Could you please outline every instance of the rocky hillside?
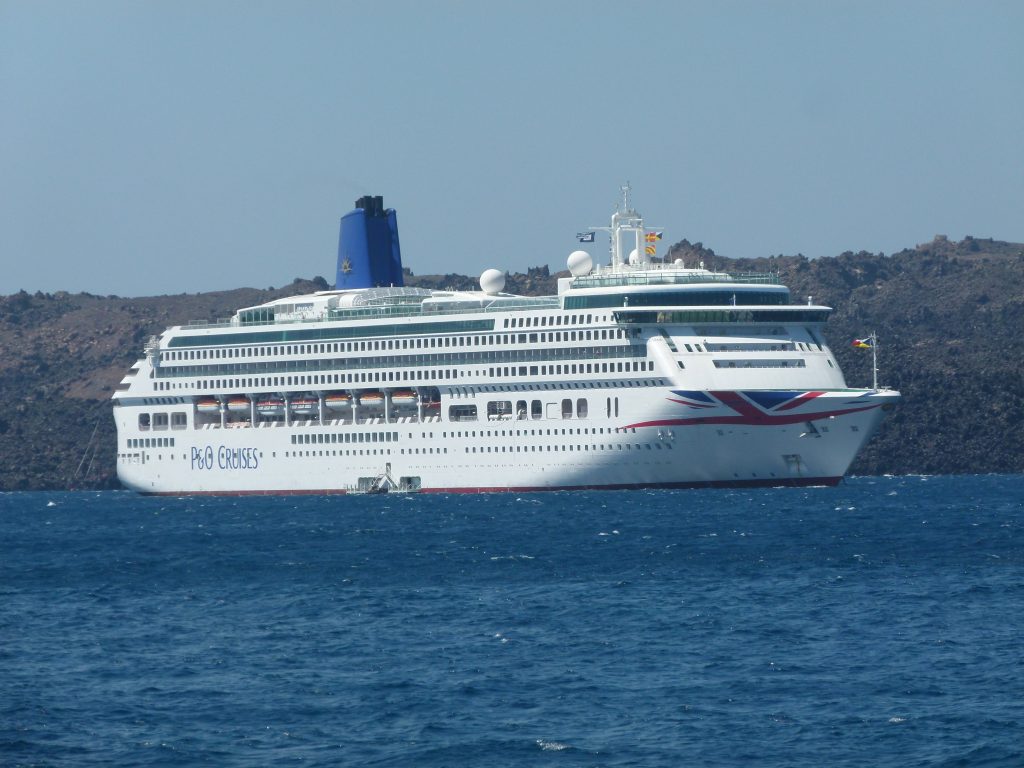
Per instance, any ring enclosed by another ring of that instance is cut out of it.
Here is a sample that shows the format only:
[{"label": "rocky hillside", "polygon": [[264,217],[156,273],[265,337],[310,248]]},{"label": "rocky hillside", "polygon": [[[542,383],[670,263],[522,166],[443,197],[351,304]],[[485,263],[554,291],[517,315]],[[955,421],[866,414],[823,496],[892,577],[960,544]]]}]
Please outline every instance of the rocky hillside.
[{"label": "rocky hillside", "polygon": [[[1024,472],[1024,286],[1024,245],[969,238],[956,243],[939,236],[931,242],[892,255],[853,253],[812,260],[797,255],[738,261],[721,257],[702,245],[682,241],[671,247],[668,256],[717,268],[779,272],[796,297],[808,297],[836,308],[826,334],[852,386],[871,384],[871,353],[851,348],[851,339],[876,331],[880,340],[880,383],[902,390],[905,400],[854,465],[854,473]],[[79,294],[18,294],[0,298],[0,387],[6,407],[0,411],[0,489],[117,488],[114,472],[115,438],[108,397],[139,353],[146,339],[169,325],[221,318],[242,306],[327,287],[322,277],[274,290],[241,289],[225,292],[130,299]],[[526,294],[555,293],[556,276],[543,267],[508,276],[507,291]],[[409,273],[406,284],[427,287],[475,287],[475,279],[457,275],[415,276]]]}]

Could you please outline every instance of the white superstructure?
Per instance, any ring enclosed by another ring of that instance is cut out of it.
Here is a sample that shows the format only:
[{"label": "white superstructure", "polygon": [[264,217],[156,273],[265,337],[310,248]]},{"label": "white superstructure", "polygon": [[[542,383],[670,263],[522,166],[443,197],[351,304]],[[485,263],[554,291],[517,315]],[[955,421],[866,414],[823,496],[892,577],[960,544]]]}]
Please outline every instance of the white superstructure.
[{"label": "white superstructure", "polygon": [[240,310],[224,323],[172,327],[150,341],[113,396],[118,438],[117,476],[131,490],[160,494],[327,493],[382,490],[473,491],[837,483],[900,394],[887,389],[849,389],[820,331],[831,309],[810,303],[794,304],[776,275],[723,273],[695,265],[652,263],[645,252],[649,234],[626,198],[611,220],[611,263],[597,269],[583,250],[570,255],[571,278],[561,279],[557,297],[521,297],[504,293],[504,274],[491,269],[483,275],[480,291],[435,291],[412,288],[377,288],[334,291],[291,297]]}]

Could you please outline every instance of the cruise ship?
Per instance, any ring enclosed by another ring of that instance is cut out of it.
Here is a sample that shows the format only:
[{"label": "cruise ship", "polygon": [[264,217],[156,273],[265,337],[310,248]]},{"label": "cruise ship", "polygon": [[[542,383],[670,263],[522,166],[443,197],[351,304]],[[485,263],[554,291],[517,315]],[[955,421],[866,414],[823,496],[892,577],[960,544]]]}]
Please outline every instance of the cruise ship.
[{"label": "cruise ship", "polygon": [[119,480],[128,488],[146,494],[313,494],[395,492],[472,492],[836,484],[901,395],[887,388],[849,388],[822,332],[830,307],[794,301],[776,274],[726,271],[654,257],[660,233],[646,228],[625,187],[608,227],[590,227],[580,241],[609,240],[608,263],[599,265],[585,249],[571,252],[555,296],[527,297],[504,292],[505,273],[491,268],[482,274],[478,290],[430,290],[404,286],[396,213],[378,197],[364,197],[341,219],[336,288],[239,309],[222,323],[175,326],[152,338],[113,395]]}]

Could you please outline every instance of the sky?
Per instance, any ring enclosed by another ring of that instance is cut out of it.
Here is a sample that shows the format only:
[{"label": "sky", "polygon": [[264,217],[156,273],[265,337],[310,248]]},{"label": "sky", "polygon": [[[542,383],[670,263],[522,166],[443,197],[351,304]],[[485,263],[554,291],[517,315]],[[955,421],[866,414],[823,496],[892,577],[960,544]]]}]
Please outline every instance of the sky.
[{"label": "sky", "polygon": [[[594,0],[319,2],[0,0],[0,294],[41,290],[141,296],[285,285],[297,277],[335,276],[339,219],[363,194],[381,195],[397,212],[404,265],[418,274],[563,267],[581,229],[607,225],[624,183],[631,183],[633,205],[671,243],[687,238],[733,258],[802,253],[811,258],[852,250],[891,253],[943,234],[1024,242],[1024,2],[1010,1],[605,2]],[[601,235],[592,250],[598,262],[608,255]]]}]

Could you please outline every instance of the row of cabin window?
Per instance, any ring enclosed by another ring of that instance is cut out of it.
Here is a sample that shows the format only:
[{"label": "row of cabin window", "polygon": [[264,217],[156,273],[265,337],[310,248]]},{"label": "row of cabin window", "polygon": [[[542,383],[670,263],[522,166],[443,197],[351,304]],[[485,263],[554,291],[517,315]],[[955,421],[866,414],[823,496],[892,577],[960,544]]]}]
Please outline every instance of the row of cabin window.
[{"label": "row of cabin window", "polygon": [[803,359],[791,360],[763,359],[759,360],[748,359],[746,360],[713,360],[715,368],[806,368],[806,363]]},{"label": "row of cabin window", "polygon": [[[498,437],[516,437],[573,435],[636,434],[636,427],[579,427],[575,428],[545,428],[524,430],[498,429],[476,430],[441,432],[442,439]],[[376,433],[317,433],[291,436],[291,445],[319,444],[395,442],[399,440],[399,432],[378,432]],[[435,432],[420,432],[421,439],[435,439]],[[408,437],[415,440],[415,433],[409,433]]]},{"label": "row of cabin window", "polygon": [[663,443],[632,444],[584,444],[509,446],[484,446],[480,447],[470,446],[463,449],[465,453],[545,452],[602,451],[607,450],[632,451],[635,447],[636,451],[658,449],[673,450],[673,443]]},{"label": "row of cabin window", "polygon": [[457,377],[459,371],[452,369],[433,369],[431,370],[414,370],[402,372],[383,372],[347,374],[332,374],[230,378],[231,379],[207,379],[192,381],[156,381],[155,386],[157,390],[184,389],[198,389],[203,390],[233,388],[322,385],[362,383],[448,380]]},{"label": "row of cabin window", "polygon": [[[486,453],[567,452],[613,451],[673,450],[674,446],[670,443],[660,443],[614,444],[585,444],[514,446],[468,446],[463,448],[465,454]],[[314,456],[335,456],[378,455],[378,449],[349,449],[345,450],[296,451],[284,453],[285,457],[300,458]],[[436,447],[404,448],[399,450],[399,455],[436,455],[448,453],[448,448],[443,446]],[[392,451],[380,449],[380,455],[390,455]]]},{"label": "row of cabin window", "polygon": [[291,444],[324,444],[347,443],[366,443],[393,442],[399,439],[399,432],[374,432],[370,433],[360,432],[350,432],[348,433],[318,433],[291,435]]},{"label": "row of cabin window", "polygon": [[[636,434],[636,427],[598,427],[588,428],[581,427],[573,428],[545,428],[525,430],[495,429],[479,430],[479,436],[477,430],[452,431],[450,435],[446,432],[442,432],[442,437],[460,438],[493,437],[516,437],[573,435]],[[670,431],[670,439],[675,439]]]},{"label": "row of cabin window", "polygon": [[172,437],[160,437],[158,438],[129,438],[127,441],[127,448],[140,448],[163,447],[174,447],[176,440]]},{"label": "row of cabin window", "polygon": [[391,455],[391,449],[348,449],[336,450],[312,450],[284,452],[285,457],[297,458],[313,456],[339,456],[386,455]]},{"label": "row of cabin window", "polygon": [[[813,345],[802,342],[791,341],[780,343],[731,343],[727,342],[711,343],[705,342],[704,349],[698,344],[693,345],[697,352],[705,351],[710,352],[745,352],[768,351],[801,351],[814,352]],[[685,344],[687,351],[694,351],[689,344]],[[820,344],[818,350],[823,351]]]},{"label": "row of cabin window", "polygon": [[648,371],[654,371],[654,361],[627,361],[625,362],[573,364],[517,366],[508,366],[489,368],[488,375],[492,377],[511,376],[532,376],[607,373],[618,373]]},{"label": "row of cabin window", "polygon": [[629,379],[614,381],[585,381],[558,383],[545,382],[541,383],[525,384],[481,385],[473,387],[455,387],[449,390],[450,396],[456,398],[473,396],[477,393],[496,392],[555,391],[560,391],[568,389],[613,388],[668,386],[668,381],[664,379]]},{"label": "row of cabin window", "polygon": [[369,369],[395,366],[408,370],[430,365],[469,365],[481,363],[516,363],[522,361],[549,361],[581,359],[624,359],[643,358],[647,356],[646,346],[636,345],[601,345],[594,347],[575,345],[547,349],[497,350],[469,353],[449,353],[385,357],[321,359],[312,359],[296,361],[271,361],[261,364],[208,364],[180,366],[157,369],[158,378],[179,378],[191,376],[228,375],[238,374],[353,369]]},{"label": "row of cabin window", "polygon": [[[199,389],[214,389],[275,386],[295,386],[446,380],[459,377],[460,371],[453,369],[418,370],[332,374],[320,374],[199,380],[194,382],[182,381],[156,381],[155,386],[158,391],[192,388]],[[624,362],[493,367],[488,369],[488,376],[537,376],[654,371],[654,361],[633,360]],[[462,371],[461,375],[466,376],[468,372]]]},{"label": "row of cabin window", "polygon": [[[347,449],[342,450],[321,450],[284,452],[285,457],[296,458],[314,456],[346,456],[379,455],[391,455],[391,449]],[[400,449],[399,453],[403,455],[435,454],[448,454],[448,447],[425,447],[419,448]]]},{"label": "row of cabin window", "polygon": [[161,361],[168,362],[190,360],[319,354],[432,348],[445,347],[476,346],[578,341],[592,341],[626,338],[626,332],[622,329],[563,331],[547,333],[500,334],[483,336],[451,336],[420,338],[310,344],[282,345],[270,347],[244,347],[165,351],[161,353]]},{"label": "row of cabin window", "polygon": [[[574,314],[570,315],[563,315],[532,317],[505,318],[503,328],[522,327],[532,327],[559,326],[585,324],[591,324],[595,321],[593,314]],[[608,316],[599,316],[596,322],[608,322]]]}]

